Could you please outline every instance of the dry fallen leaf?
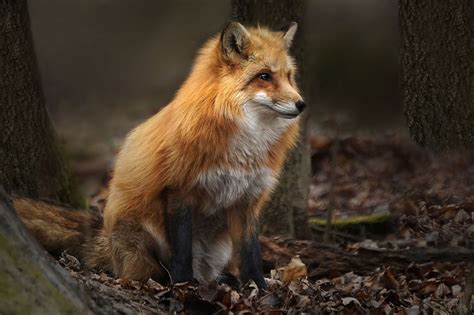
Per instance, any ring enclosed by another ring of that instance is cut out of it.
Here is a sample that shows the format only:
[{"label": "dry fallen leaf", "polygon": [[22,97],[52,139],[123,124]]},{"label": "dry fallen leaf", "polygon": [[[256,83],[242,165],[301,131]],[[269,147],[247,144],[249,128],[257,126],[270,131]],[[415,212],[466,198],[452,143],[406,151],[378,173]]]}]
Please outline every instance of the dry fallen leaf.
[{"label": "dry fallen leaf", "polygon": [[470,220],[471,217],[465,210],[461,209],[456,215],[454,219],[455,222],[458,223],[464,223]]},{"label": "dry fallen leaf", "polygon": [[454,297],[459,297],[462,292],[462,287],[459,285],[455,285],[451,287],[452,293]]},{"label": "dry fallen leaf", "polygon": [[443,283],[441,283],[437,288],[434,294],[437,297],[444,297],[451,293],[451,291],[448,286],[447,286]]},{"label": "dry fallen leaf", "polygon": [[429,279],[424,285],[420,291],[423,295],[427,295],[431,294],[435,292],[438,286],[435,279]]},{"label": "dry fallen leaf", "polygon": [[295,307],[300,308],[304,308],[310,304],[311,302],[310,298],[308,296],[304,295],[299,295],[297,305],[296,303]]},{"label": "dry fallen leaf", "polygon": [[391,268],[386,268],[382,274],[380,278],[380,282],[383,286],[385,288],[389,289],[398,290],[400,285],[395,276]]},{"label": "dry fallen leaf", "polygon": [[351,303],[353,303],[359,306],[361,306],[360,302],[355,298],[349,297],[346,297],[342,298],[342,301],[343,305],[347,305]]},{"label": "dry fallen leaf", "polygon": [[288,265],[284,267],[279,269],[280,273],[280,279],[286,284],[290,283],[291,281],[298,280],[302,278],[307,276],[307,269],[306,265],[302,262],[299,256],[294,256],[296,257],[293,257]]}]

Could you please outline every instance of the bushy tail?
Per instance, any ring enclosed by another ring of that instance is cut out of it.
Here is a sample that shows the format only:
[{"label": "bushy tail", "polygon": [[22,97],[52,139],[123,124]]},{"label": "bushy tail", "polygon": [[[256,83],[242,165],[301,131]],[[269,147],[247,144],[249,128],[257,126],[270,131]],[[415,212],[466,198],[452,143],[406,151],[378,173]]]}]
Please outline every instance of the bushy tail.
[{"label": "bushy tail", "polygon": [[13,198],[13,204],[20,218],[26,227],[46,250],[53,255],[60,255],[65,249],[69,253],[75,256],[84,262],[90,267],[98,267],[106,269],[110,269],[108,264],[110,264],[108,243],[105,237],[101,236],[102,218],[100,214],[85,210],[77,210],[43,201],[34,200],[27,198]]}]

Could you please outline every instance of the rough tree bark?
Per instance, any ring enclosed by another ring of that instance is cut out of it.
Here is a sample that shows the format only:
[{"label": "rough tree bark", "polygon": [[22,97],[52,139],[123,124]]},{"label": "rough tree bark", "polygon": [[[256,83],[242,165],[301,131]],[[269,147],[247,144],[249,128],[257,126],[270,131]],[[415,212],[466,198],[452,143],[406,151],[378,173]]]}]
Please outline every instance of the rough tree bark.
[{"label": "rough tree bark", "polygon": [[0,125],[2,129],[0,133],[0,183],[9,194],[13,192],[35,198],[42,197],[54,199],[77,206],[80,201],[78,195],[73,188],[68,170],[65,165],[58,142],[45,107],[45,99],[42,92],[38,68],[35,55],[26,0],[0,0]]},{"label": "rough tree bark", "polygon": [[402,88],[404,108],[411,135],[420,144],[427,147],[436,149],[455,148],[474,148],[474,2],[470,0],[432,1],[419,1],[399,0],[399,14],[401,30],[401,48]]},{"label": "rough tree bark", "polygon": [[[287,160],[278,185],[270,201],[263,211],[261,218],[261,232],[268,234],[278,234],[301,238],[308,238],[310,234],[307,218],[307,204],[310,175],[310,158],[307,131],[307,113],[301,118],[301,137],[297,148],[291,152]],[[289,25],[294,20],[298,23],[298,29],[292,51],[300,65],[303,58],[303,34],[304,24],[303,17],[306,6],[306,0],[232,0],[232,18],[246,25],[265,25],[277,30]],[[306,87],[307,80],[298,80],[303,91]],[[304,67],[300,67],[299,77],[305,77],[302,71]]]}]

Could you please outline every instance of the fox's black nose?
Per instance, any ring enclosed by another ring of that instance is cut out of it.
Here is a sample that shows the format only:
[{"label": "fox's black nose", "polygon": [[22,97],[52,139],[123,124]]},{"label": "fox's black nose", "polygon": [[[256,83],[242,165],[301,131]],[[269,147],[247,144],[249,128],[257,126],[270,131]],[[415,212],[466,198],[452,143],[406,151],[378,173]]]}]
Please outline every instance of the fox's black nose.
[{"label": "fox's black nose", "polygon": [[304,101],[297,101],[295,104],[296,108],[298,109],[300,113],[305,109],[306,105]]}]

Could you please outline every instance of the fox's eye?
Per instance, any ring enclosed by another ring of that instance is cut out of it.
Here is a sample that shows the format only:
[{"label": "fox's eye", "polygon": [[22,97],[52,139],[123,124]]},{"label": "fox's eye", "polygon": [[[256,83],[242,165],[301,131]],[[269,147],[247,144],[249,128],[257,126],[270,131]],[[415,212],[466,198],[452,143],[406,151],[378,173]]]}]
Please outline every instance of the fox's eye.
[{"label": "fox's eye", "polygon": [[258,76],[259,78],[260,79],[266,81],[271,81],[272,79],[272,78],[271,74],[267,73],[262,73]]}]

